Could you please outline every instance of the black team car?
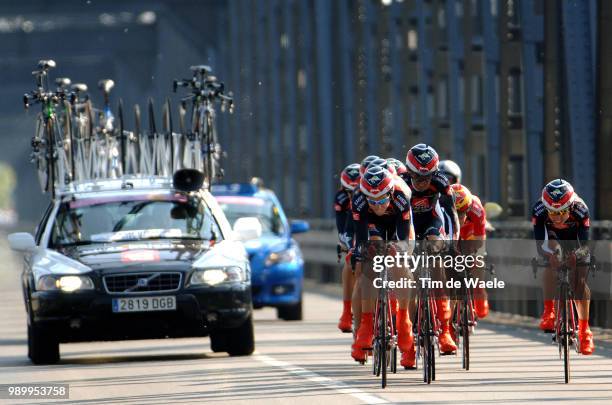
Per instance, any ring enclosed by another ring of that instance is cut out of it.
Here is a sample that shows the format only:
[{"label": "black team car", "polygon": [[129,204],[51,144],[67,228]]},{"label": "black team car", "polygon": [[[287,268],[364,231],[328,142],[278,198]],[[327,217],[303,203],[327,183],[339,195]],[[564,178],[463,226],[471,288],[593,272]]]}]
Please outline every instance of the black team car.
[{"label": "black team car", "polygon": [[251,291],[249,259],[239,238],[253,238],[248,227],[234,233],[212,195],[202,188],[198,172],[191,170],[181,170],[173,178],[153,177],[139,177],[77,183],[57,197],[44,214],[35,234],[18,233],[8,236],[12,249],[25,253],[22,283],[28,326],[28,355],[34,364],[56,363],[60,358],[59,343],[93,341],[210,336],[213,352],[227,352],[231,355],[250,355],[254,350]]}]

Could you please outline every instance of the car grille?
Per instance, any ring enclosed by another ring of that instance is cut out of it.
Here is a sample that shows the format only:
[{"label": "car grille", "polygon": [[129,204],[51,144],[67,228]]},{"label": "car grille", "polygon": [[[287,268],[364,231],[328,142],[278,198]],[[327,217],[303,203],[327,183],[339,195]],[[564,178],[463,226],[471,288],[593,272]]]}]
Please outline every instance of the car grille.
[{"label": "car grille", "polygon": [[134,294],[150,292],[165,292],[178,290],[181,286],[182,274],[179,272],[155,272],[153,273],[117,274],[104,276],[103,280],[106,291],[111,294]]}]

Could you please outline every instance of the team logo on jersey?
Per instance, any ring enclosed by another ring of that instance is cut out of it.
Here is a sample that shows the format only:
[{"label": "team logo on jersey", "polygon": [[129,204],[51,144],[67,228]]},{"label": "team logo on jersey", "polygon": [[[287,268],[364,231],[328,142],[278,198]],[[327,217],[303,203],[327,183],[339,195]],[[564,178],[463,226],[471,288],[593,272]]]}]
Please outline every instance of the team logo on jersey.
[{"label": "team logo on jersey", "polygon": [[411,201],[412,202],[412,206],[415,210],[416,211],[422,211],[427,210],[430,208],[429,199],[426,197],[413,197]]},{"label": "team logo on jersey", "polygon": [[405,206],[406,205],[408,205],[408,203],[405,198],[401,195],[397,195],[396,198],[396,199],[400,201],[399,202]]},{"label": "team logo on jersey", "polygon": [[370,184],[374,184],[382,179],[378,178],[380,177],[373,175],[375,176],[370,177],[368,180],[368,181]]},{"label": "team logo on jersey", "polygon": [[558,189],[553,190],[550,194],[552,194],[554,196],[562,196],[563,194],[563,192]]}]

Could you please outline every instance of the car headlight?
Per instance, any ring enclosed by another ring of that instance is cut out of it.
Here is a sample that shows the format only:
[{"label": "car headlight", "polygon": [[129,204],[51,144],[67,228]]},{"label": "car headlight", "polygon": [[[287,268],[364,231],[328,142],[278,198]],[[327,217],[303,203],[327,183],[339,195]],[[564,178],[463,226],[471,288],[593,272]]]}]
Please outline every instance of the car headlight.
[{"label": "car headlight", "polygon": [[222,283],[237,282],[242,282],[246,281],[246,275],[244,270],[238,267],[226,267],[224,268],[219,268],[197,269],[192,275],[190,281],[190,285],[207,285],[214,286]]},{"label": "car headlight", "polygon": [[286,263],[294,261],[298,256],[297,252],[294,248],[290,248],[279,252],[273,252],[268,255],[265,261],[265,266],[269,266],[281,263]]},{"label": "car headlight", "polygon": [[66,276],[46,275],[39,278],[36,286],[36,290],[41,291],[49,291],[60,290],[64,292],[73,292],[79,290],[94,290],[94,285],[93,280],[87,276],[78,276],[72,275]]}]

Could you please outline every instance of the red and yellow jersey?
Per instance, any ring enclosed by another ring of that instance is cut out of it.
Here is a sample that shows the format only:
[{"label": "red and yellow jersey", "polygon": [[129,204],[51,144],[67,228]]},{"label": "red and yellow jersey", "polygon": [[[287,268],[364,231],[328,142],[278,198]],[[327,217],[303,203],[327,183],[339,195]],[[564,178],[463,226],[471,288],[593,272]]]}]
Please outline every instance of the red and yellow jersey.
[{"label": "red and yellow jersey", "polygon": [[486,212],[480,200],[477,196],[473,195],[472,202],[466,213],[466,219],[460,230],[460,238],[463,240],[468,240],[475,239],[475,237],[486,237]]}]

